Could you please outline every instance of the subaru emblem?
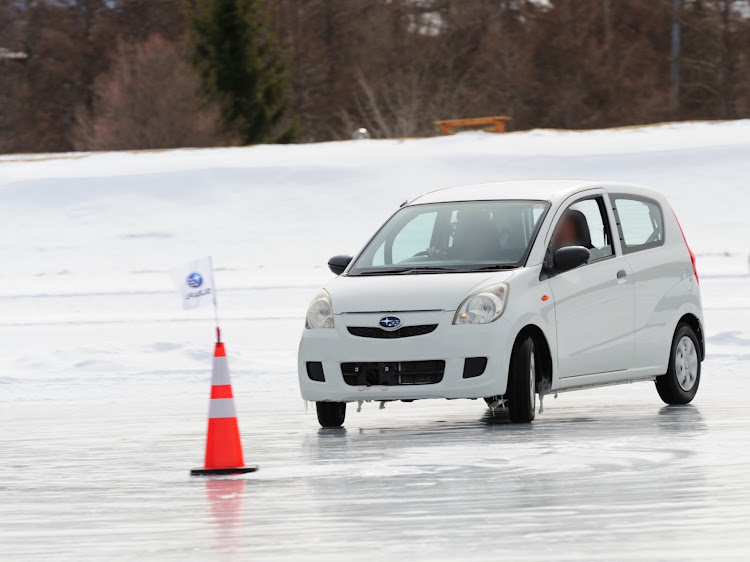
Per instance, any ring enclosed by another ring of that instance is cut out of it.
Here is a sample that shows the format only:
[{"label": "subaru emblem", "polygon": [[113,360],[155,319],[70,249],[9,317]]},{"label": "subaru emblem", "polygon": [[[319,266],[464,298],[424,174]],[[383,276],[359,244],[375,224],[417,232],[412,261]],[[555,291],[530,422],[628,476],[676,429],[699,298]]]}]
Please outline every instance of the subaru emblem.
[{"label": "subaru emblem", "polygon": [[192,288],[199,288],[203,283],[203,279],[200,273],[195,272],[188,276],[186,281],[188,286]]},{"label": "subaru emblem", "polygon": [[402,325],[402,321],[399,317],[395,316],[386,316],[380,319],[379,324],[383,329],[389,330],[393,330],[397,329]]}]

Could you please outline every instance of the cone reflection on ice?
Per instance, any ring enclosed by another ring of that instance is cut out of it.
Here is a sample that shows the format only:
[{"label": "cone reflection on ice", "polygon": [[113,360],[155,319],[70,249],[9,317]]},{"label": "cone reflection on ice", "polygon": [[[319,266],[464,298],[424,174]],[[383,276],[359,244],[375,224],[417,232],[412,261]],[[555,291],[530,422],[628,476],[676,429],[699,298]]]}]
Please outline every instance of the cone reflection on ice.
[{"label": "cone reflection on ice", "polygon": [[205,460],[203,469],[191,469],[191,475],[212,475],[235,474],[257,471],[257,466],[245,466],[244,461],[225,349],[224,344],[218,340],[215,349],[213,364],[212,381]]},{"label": "cone reflection on ice", "polygon": [[243,508],[246,479],[213,479],[209,478],[205,480],[206,495],[214,533],[214,542],[213,549],[219,552],[234,553],[243,552],[246,547],[243,531]]}]

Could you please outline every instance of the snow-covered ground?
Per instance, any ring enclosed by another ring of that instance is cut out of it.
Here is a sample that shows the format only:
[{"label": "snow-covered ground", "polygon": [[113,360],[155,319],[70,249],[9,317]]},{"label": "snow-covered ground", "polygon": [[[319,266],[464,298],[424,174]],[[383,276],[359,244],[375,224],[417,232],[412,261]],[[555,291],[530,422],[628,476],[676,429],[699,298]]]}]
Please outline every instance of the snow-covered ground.
[{"label": "snow-covered ground", "polygon": [[[445,138],[116,154],[18,155],[0,157],[0,264],[0,447],[0,559],[217,559],[304,560],[412,558],[422,560],[745,559],[750,549],[750,415],[744,403],[750,391],[750,219],[750,121],[700,123],[582,133],[543,131],[499,135],[467,133]],[[688,408],[664,408],[651,383],[567,394],[545,400],[545,412],[529,427],[516,427],[488,415],[482,403],[467,401],[425,401],[349,412],[345,430],[319,432],[313,408],[306,412],[296,386],[296,347],[308,298],[331,276],[325,264],[330,254],[355,252],[401,202],[429,190],[472,182],[561,177],[618,179],[651,185],[667,194],[697,255],[705,308],[708,354],[698,397]],[[171,266],[210,253],[214,258],[221,313],[247,461],[259,463],[262,470],[243,479],[206,481],[187,476],[202,461],[212,345],[211,310],[183,312],[166,272]]]}]

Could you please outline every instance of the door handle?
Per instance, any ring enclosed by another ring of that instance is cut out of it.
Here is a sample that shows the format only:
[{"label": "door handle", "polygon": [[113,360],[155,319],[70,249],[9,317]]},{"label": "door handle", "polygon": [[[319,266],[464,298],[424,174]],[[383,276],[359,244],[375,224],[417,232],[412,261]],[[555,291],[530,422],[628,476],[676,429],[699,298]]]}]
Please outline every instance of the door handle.
[{"label": "door handle", "polygon": [[623,269],[622,269],[617,272],[617,278],[619,279],[623,279],[627,277],[627,272]]}]

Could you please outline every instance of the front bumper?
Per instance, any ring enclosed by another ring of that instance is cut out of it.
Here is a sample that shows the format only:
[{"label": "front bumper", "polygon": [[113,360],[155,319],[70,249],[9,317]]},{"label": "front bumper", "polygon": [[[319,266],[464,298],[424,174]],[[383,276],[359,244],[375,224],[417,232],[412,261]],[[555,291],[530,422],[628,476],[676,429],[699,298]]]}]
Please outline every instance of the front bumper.
[{"label": "front bumper", "polygon": [[[487,325],[452,325],[455,311],[420,311],[391,313],[400,317],[404,327],[437,324],[437,328],[428,334],[392,339],[382,339],[352,335],[347,328],[362,326],[376,327],[385,313],[361,313],[336,315],[333,329],[305,329],[300,344],[298,358],[298,370],[301,393],[304,400],[347,402],[362,400],[406,400],[436,398],[479,398],[505,394],[509,356],[513,344],[510,326],[503,318]],[[442,381],[431,384],[372,385],[351,386],[345,382],[341,367],[342,363],[394,363],[416,361],[445,361]],[[465,359],[475,357],[487,357],[487,365],[482,375],[463,379]],[[310,380],[307,369],[307,362],[321,362],[325,382]]]}]

